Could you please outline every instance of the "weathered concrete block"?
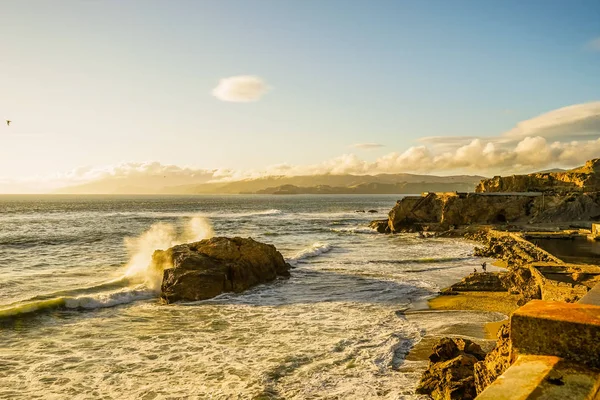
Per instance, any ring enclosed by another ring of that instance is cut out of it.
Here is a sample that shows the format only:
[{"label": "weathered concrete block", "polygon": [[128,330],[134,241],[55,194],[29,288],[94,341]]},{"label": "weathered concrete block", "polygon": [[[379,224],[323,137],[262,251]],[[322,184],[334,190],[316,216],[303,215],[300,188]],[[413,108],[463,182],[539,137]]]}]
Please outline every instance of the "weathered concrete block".
[{"label": "weathered concrete block", "polygon": [[581,363],[594,368],[600,368],[600,306],[547,301],[533,300],[514,312],[511,318],[511,335],[513,355],[542,355],[555,356]]},{"label": "weathered concrete block", "polygon": [[595,286],[594,286],[588,293],[579,300],[579,303],[583,304],[587,304],[600,306],[600,284],[599,284]]},{"label": "weathered concrete block", "polygon": [[565,361],[557,357],[551,356],[520,356],[512,366],[508,369],[493,383],[489,386],[478,396],[476,400],[517,400],[540,399],[573,400],[590,400],[595,398],[600,386],[600,373],[577,364]]}]

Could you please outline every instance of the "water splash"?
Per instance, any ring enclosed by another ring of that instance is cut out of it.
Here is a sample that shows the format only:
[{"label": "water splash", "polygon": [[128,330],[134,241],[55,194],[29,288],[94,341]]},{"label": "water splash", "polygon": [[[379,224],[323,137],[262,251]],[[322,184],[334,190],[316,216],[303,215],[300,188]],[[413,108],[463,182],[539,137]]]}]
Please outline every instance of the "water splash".
[{"label": "water splash", "polygon": [[158,291],[162,280],[163,271],[161,267],[152,265],[152,254],[157,250],[164,250],[170,247],[180,244],[210,238],[214,235],[214,231],[209,221],[202,216],[196,216],[190,219],[182,232],[178,232],[174,225],[165,223],[158,223],[154,224],[145,232],[138,237],[130,238],[125,238],[125,242],[129,255],[129,260],[124,268],[126,268],[124,276],[132,281],[143,283],[151,290]]}]

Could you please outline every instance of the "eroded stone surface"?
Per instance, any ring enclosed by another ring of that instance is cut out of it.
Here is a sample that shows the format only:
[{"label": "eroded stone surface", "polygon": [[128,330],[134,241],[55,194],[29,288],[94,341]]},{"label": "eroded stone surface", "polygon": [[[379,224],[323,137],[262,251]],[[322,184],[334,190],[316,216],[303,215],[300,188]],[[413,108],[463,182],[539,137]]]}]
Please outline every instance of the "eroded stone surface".
[{"label": "eroded stone surface", "polygon": [[478,400],[531,400],[535,399],[554,400],[590,400],[595,398],[599,388],[600,376],[598,372],[553,356],[520,356],[513,365],[509,368],[492,384],[477,397]]},{"label": "eroded stone surface", "polygon": [[486,272],[484,273],[473,273],[464,278],[459,282],[442,291],[442,293],[447,294],[454,292],[467,292],[471,291],[494,292],[506,292],[507,289],[501,278],[505,273],[501,273]]},{"label": "eroded stone surface", "polygon": [[492,383],[502,374],[507,370],[511,363],[511,353],[510,328],[508,324],[504,324],[499,330],[497,336],[497,342],[495,348],[488,353],[483,361],[476,363],[474,367],[476,392],[479,394]]},{"label": "eroded stone surface", "polygon": [[512,350],[515,355],[529,354],[550,355],[585,364],[594,368],[600,368],[600,306],[534,300],[514,312],[511,317],[511,332]]},{"label": "eroded stone surface", "polygon": [[524,192],[535,191],[544,192],[563,193],[583,191],[589,192],[600,191],[600,159],[594,159],[586,162],[584,166],[563,172],[536,173],[525,175],[514,175],[506,177],[495,176],[494,178],[482,180],[476,188],[476,192]]},{"label": "eroded stone surface", "polygon": [[453,226],[457,226],[473,224],[504,224],[522,219],[531,215],[531,207],[534,197],[526,194],[518,194],[506,196],[487,195],[474,193],[429,193],[423,196],[410,196],[398,201],[389,214],[389,227],[392,232],[419,231],[426,227],[430,230],[446,230]]},{"label": "eroded stone surface", "polygon": [[474,365],[485,358],[485,354],[479,345],[467,339],[457,338],[453,339],[445,337],[439,340],[433,347],[428,368],[423,374],[416,391],[420,394],[427,394],[436,400],[461,399],[474,399],[476,395],[474,375]]},{"label": "eroded stone surface", "polygon": [[215,237],[197,242],[175,246],[165,251],[160,250],[153,253],[153,263],[158,267],[165,268],[161,289],[161,299],[168,303],[179,301],[195,301],[211,298],[225,292],[240,292],[258,284],[274,280],[277,276],[288,277],[290,267],[273,245],[263,244],[252,239],[238,238]]}]

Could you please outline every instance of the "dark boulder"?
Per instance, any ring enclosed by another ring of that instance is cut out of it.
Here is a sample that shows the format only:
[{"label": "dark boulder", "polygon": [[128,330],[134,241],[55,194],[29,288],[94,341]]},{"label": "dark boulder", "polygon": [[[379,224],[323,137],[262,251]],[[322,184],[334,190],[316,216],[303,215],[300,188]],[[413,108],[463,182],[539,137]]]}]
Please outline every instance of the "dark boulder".
[{"label": "dark boulder", "polygon": [[178,245],[166,250],[157,250],[153,255],[153,263],[158,268],[164,268],[163,278],[160,297],[164,302],[169,303],[179,301],[194,301],[208,299],[226,292],[240,292],[258,284],[274,280],[278,277],[289,277],[290,265],[286,263],[283,257],[273,245],[263,244],[252,239],[216,237],[193,243]]},{"label": "dark boulder", "polygon": [[433,353],[429,356],[430,361],[427,369],[423,374],[416,390],[418,394],[428,394],[435,400],[460,399],[474,399],[476,395],[474,372],[474,365],[485,358],[485,354],[479,345],[467,339],[458,338],[454,339],[445,337],[433,346]]},{"label": "dark boulder", "polygon": [[391,232],[389,226],[387,218],[386,220],[375,220],[370,222],[369,227],[376,230],[377,232],[382,233],[389,233]]}]

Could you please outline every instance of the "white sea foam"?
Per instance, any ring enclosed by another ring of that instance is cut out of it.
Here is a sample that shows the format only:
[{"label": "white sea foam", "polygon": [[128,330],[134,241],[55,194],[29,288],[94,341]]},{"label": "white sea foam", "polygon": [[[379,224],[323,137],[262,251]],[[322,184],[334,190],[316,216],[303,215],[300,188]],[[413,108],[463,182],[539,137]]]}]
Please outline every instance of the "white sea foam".
[{"label": "white sea foam", "polygon": [[[36,298],[15,303],[0,308],[0,319],[14,317],[20,315],[28,314],[62,308],[75,309],[87,309],[106,308],[152,298],[156,297],[155,291],[144,286],[140,286],[132,288],[124,288],[114,291],[108,291],[96,293],[89,293],[76,296],[71,296],[67,294],[62,295],[58,291],[54,297],[52,295]],[[74,292],[83,292],[85,288],[72,290]]]},{"label": "white sea foam", "polygon": [[112,307],[117,305],[126,304],[141,300],[149,299],[155,297],[156,295],[155,291],[144,287],[140,287],[136,289],[131,289],[127,288],[116,292],[101,293],[93,295],[73,297],[64,299],[64,307],[73,309],[76,308],[91,309]]},{"label": "white sea foam", "polygon": [[379,233],[375,230],[369,227],[363,226],[356,226],[352,227],[332,228],[331,231],[339,233],[361,234],[377,234]]}]

